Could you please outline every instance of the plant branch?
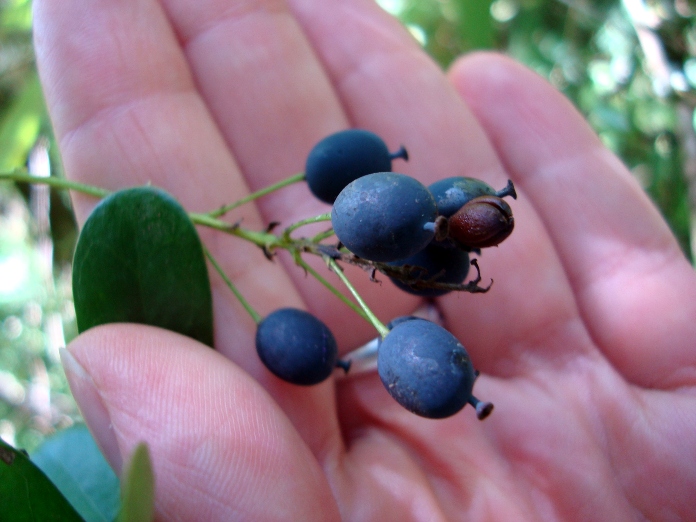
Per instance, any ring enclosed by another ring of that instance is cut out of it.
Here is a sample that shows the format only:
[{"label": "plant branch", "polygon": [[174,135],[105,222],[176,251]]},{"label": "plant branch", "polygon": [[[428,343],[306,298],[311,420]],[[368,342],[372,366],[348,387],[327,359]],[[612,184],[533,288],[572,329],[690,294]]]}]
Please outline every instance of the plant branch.
[{"label": "plant branch", "polygon": [[355,312],[369,322],[371,322],[369,317],[362,308],[356,305],[344,295],[334,286],[309,265],[307,262],[302,259],[298,251],[295,260],[296,264],[302,268],[314,277],[332,293]]},{"label": "plant branch", "polygon": [[349,290],[357,301],[362,309],[363,309],[369,320],[383,338],[387,335],[389,331],[386,327],[374,314],[369,308],[350,281],[347,278],[343,272],[343,270],[334,259],[329,256],[323,256],[326,263],[337,275]]},{"label": "plant branch", "polygon": [[284,229],[283,234],[284,238],[290,240],[290,234],[303,226],[315,223],[323,222],[327,221],[331,221],[331,213],[326,213],[320,215],[309,218],[304,219],[290,225]]},{"label": "plant branch", "polygon": [[228,287],[233,293],[240,303],[245,309],[256,323],[260,323],[263,318],[255,310],[243,296],[239,291],[234,284],[224,272],[218,263],[207,248],[203,247],[204,253]]},{"label": "plant branch", "polygon": [[16,182],[47,185],[59,189],[72,190],[99,198],[103,198],[111,194],[111,191],[98,187],[68,180],[64,178],[52,176],[46,177],[35,176],[30,174],[24,169],[17,169],[7,172],[0,172],[0,180],[12,181]]},{"label": "plant branch", "polygon": [[207,215],[213,218],[220,217],[226,213],[238,207],[284,187],[303,180],[305,179],[305,173],[303,172],[289,177],[274,184],[252,193],[241,199],[235,202],[208,213]]}]

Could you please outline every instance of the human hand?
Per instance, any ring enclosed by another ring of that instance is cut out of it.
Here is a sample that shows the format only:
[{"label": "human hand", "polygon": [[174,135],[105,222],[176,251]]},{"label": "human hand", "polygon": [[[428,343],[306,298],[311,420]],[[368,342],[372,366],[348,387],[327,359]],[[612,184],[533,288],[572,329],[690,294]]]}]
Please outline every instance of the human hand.
[{"label": "human hand", "polygon": [[[65,363],[73,392],[104,453],[117,471],[139,440],[149,443],[157,480],[157,512],[160,519],[232,520],[384,520],[405,519],[576,520],[683,519],[692,516],[691,496],[695,486],[696,277],[662,219],[627,171],[604,147],[566,100],[544,81],[504,57],[481,53],[460,60],[445,78],[400,25],[369,0],[343,1],[235,2],[34,0],[37,60],[66,171],[71,178],[113,189],[150,182],[171,192],[189,211],[208,211],[301,170],[308,150],[321,138],[344,127],[364,127],[379,133],[392,148],[405,143],[412,159],[398,168],[426,183],[454,175],[476,176],[497,187],[512,177],[518,191],[515,233],[498,249],[487,249],[480,260],[484,276],[496,279],[488,295],[448,295],[437,301],[448,328],[464,343],[481,373],[474,392],[497,405],[492,416],[480,423],[468,407],[450,419],[435,421],[412,416],[389,397],[375,372],[305,388],[280,382],[261,365],[253,348],[255,325],[216,275],[211,275],[215,308],[216,352],[174,333],[140,325],[107,325],[87,331],[71,343]],[[305,307],[331,326],[344,353],[374,336],[374,330],[284,258],[269,264],[256,248],[234,238],[202,231],[203,240],[244,294],[263,315],[281,306]],[[271,221],[289,223],[326,210],[300,183],[239,209],[228,218],[260,230]],[[382,321],[412,312],[420,301],[385,284],[375,286],[362,272],[348,272]],[[75,196],[75,212],[82,223],[96,202]]]}]

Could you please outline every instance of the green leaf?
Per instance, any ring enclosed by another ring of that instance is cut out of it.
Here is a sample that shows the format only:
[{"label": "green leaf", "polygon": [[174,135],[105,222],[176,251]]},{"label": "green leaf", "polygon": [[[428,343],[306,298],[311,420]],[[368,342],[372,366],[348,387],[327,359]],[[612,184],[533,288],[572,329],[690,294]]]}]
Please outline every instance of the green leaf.
[{"label": "green leaf", "polygon": [[13,100],[11,104],[0,120],[0,169],[9,170],[25,162],[30,150],[35,144],[41,128],[42,121],[45,116],[45,110],[41,86],[37,74],[27,75],[26,82],[23,88]]},{"label": "green leaf", "polygon": [[178,332],[212,346],[213,340],[212,297],[205,259],[199,237],[186,212],[176,200],[162,190],[151,187],[138,187],[119,191],[107,197],[98,204],[86,222],[79,236],[73,263],[73,290],[78,328],[81,332],[98,325],[117,322],[128,322],[152,325]]},{"label": "green leaf", "polygon": [[77,512],[41,470],[32,463],[25,453],[13,448],[0,439],[0,519],[15,522],[32,521],[53,521],[70,522],[83,520]]},{"label": "green leaf", "polygon": [[103,456],[87,427],[81,424],[61,431],[44,441],[31,455],[32,462],[43,471],[86,521],[101,521],[110,522],[118,516],[120,501],[120,487],[118,478]]},{"label": "green leaf", "polygon": [[118,518],[118,522],[148,522],[153,519],[154,511],[154,477],[147,445],[141,442],[135,449],[129,463],[125,466],[122,478],[122,508]]}]

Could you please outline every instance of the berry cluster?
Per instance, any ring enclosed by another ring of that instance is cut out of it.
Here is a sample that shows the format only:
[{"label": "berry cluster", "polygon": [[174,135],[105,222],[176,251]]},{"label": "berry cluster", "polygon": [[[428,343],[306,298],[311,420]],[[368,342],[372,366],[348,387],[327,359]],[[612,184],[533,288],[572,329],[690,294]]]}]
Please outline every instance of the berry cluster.
[{"label": "berry cluster", "polygon": [[[330,234],[339,239],[335,247],[323,246],[319,251],[342,279],[336,260],[357,264],[385,274],[403,291],[429,298],[440,296],[454,290],[487,291],[477,286],[481,278],[464,285],[471,265],[479,266],[469,258],[472,253],[480,254],[480,249],[497,245],[510,235],[514,226],[511,208],[502,198],[517,198],[512,181],[500,191],[475,178],[454,177],[441,180],[427,187],[414,178],[392,171],[392,160],[399,158],[408,160],[406,148],[391,154],[381,137],[364,130],[352,129],[328,136],[316,145],[308,155],[304,177],[312,193],[321,200],[332,204]],[[472,395],[476,372],[465,349],[451,333],[433,322],[409,316],[396,319],[384,327],[371,313],[364,313],[380,332],[377,361],[380,378],[391,396],[406,409],[422,417],[443,418],[454,414],[470,403],[481,420],[491,412],[493,404],[480,401]],[[258,322],[256,345],[259,356],[270,371],[283,380],[300,385],[312,385],[326,380],[337,366],[347,372],[351,363],[339,359],[336,341],[327,326],[308,312],[285,308],[274,312]]]}]

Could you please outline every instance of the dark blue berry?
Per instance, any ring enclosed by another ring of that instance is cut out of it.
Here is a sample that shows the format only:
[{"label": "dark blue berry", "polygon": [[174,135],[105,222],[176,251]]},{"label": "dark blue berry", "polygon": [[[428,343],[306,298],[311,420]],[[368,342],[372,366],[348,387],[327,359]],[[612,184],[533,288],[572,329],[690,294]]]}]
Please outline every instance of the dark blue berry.
[{"label": "dark blue berry", "polygon": [[399,173],[383,172],[364,176],[348,184],[336,199],[331,213],[334,231],[340,242],[357,256],[374,261],[389,262],[409,257],[424,248],[435,236],[433,223],[437,217],[437,209],[434,199],[426,187],[414,178]]},{"label": "dark blue berry", "polygon": [[477,374],[472,365],[468,353],[459,341],[445,329],[429,321],[421,319],[413,319],[397,323],[381,342],[378,351],[378,372],[383,383],[390,395],[400,404],[408,410],[418,415],[429,418],[444,418],[456,414],[467,404],[472,404],[476,409],[478,417],[482,419],[492,411],[492,404],[481,402],[471,394]]},{"label": "dark blue berry", "polygon": [[475,197],[486,195],[491,195],[500,197],[511,196],[515,200],[517,196],[513,184],[509,180],[506,187],[498,191],[486,183],[478,179],[458,176],[440,180],[432,184],[428,187],[435,198],[439,214],[448,218],[458,211],[461,207]]},{"label": "dark blue berry", "polygon": [[278,377],[293,384],[304,385],[312,385],[321,382],[330,376],[338,361],[337,343],[331,332],[323,322],[308,312],[292,308],[282,308],[271,313],[258,324],[256,335],[256,347],[260,358],[267,368]]},{"label": "dark blue berry", "polygon": [[392,170],[392,159],[400,157],[408,160],[407,152],[403,147],[395,153],[390,153],[385,143],[377,134],[361,129],[350,129],[330,135],[319,142],[310,152],[306,160],[305,173],[306,180],[311,191],[319,199],[328,203],[333,203],[340,192],[350,182],[365,175],[377,172],[386,172]]},{"label": "dark blue berry", "polygon": [[386,328],[391,331],[394,327],[401,323],[408,321],[420,319],[419,317],[410,315],[412,316],[400,316],[396,318],[395,318],[388,323],[386,324]]},{"label": "dark blue berry", "polygon": [[451,290],[431,288],[426,285],[433,282],[455,284],[461,284],[469,273],[470,261],[468,253],[463,250],[442,247],[435,242],[431,242],[427,247],[409,258],[389,263],[394,266],[411,267],[406,278],[389,277],[396,286],[409,293],[425,297],[435,297],[444,295]]}]

